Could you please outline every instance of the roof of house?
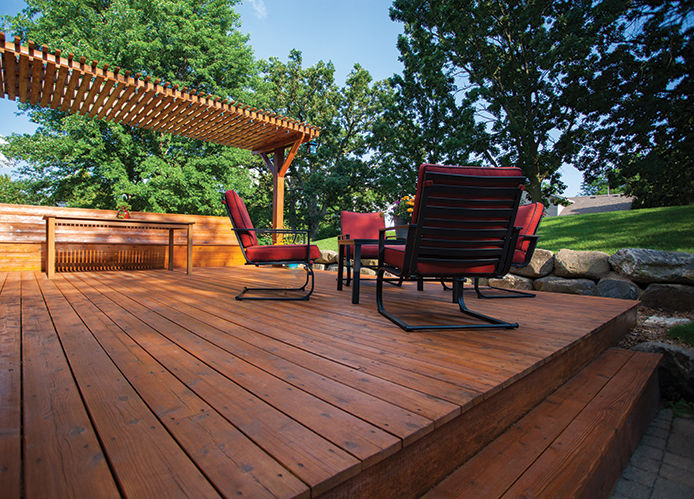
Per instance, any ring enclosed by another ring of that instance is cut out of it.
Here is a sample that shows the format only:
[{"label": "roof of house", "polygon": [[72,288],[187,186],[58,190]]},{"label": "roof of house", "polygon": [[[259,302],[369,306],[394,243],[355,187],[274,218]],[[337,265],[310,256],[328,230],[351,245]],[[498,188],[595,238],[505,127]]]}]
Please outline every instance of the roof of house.
[{"label": "roof of house", "polygon": [[609,212],[630,210],[633,197],[628,197],[621,194],[607,194],[603,195],[597,195],[573,197],[567,199],[572,203],[560,212],[560,216],[580,214]]}]

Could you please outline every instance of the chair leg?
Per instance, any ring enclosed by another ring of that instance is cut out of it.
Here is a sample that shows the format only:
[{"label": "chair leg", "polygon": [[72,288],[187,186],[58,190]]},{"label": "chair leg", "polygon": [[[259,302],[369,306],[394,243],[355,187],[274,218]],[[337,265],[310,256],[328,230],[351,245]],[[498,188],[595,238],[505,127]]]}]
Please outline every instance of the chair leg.
[{"label": "chair leg", "polygon": [[407,331],[413,331],[429,329],[433,330],[458,329],[502,328],[517,328],[519,323],[511,323],[476,312],[472,311],[465,306],[462,289],[464,280],[459,278],[453,282],[454,288],[453,292],[461,312],[466,315],[485,321],[485,323],[477,324],[426,325],[412,325],[407,323],[386,310],[383,304],[383,280],[385,269],[381,267],[377,273],[376,294],[377,308],[380,314],[384,316],[404,330]]},{"label": "chair leg", "polygon": [[[306,279],[303,285],[297,288],[254,288],[244,287],[242,291],[236,296],[236,300],[261,300],[284,301],[296,301],[309,300],[310,297],[314,289],[314,273],[311,264],[304,264],[304,269],[306,272]],[[306,291],[306,288],[310,281],[310,287],[306,293],[298,297],[286,296],[257,296],[245,296],[246,293],[251,292],[285,292]]]},{"label": "chair leg", "polygon": [[491,299],[502,298],[531,298],[536,296],[536,294],[524,291],[517,290],[492,286],[487,286],[487,288],[503,292],[504,294],[498,294],[490,295],[482,293],[482,291],[479,286],[479,279],[475,277],[474,282],[474,288],[478,298]]}]

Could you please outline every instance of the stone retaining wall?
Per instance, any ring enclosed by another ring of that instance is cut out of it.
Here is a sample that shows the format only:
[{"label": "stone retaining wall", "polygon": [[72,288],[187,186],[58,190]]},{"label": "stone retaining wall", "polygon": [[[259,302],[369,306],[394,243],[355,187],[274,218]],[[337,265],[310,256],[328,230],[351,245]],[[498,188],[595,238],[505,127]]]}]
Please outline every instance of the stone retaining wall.
[{"label": "stone retaining wall", "polygon": [[[649,249],[628,248],[620,250],[611,256],[606,253],[594,251],[578,251],[563,249],[556,253],[542,249],[536,249],[530,264],[522,268],[514,268],[504,278],[487,280],[490,285],[516,289],[545,291],[640,300],[646,306],[675,311],[694,311],[694,254],[683,252],[668,252]],[[337,254],[332,251],[322,251],[316,266],[317,269],[336,270]],[[361,269],[365,273],[374,273],[369,269]],[[485,279],[481,284],[487,284]]]},{"label": "stone retaining wall", "polygon": [[640,300],[647,306],[676,311],[694,311],[694,254],[683,252],[670,252],[636,248],[621,249],[611,256],[602,252],[563,249],[556,253],[542,249],[537,249],[529,266],[514,270],[502,279],[489,279],[489,285],[519,289],[525,289]]}]

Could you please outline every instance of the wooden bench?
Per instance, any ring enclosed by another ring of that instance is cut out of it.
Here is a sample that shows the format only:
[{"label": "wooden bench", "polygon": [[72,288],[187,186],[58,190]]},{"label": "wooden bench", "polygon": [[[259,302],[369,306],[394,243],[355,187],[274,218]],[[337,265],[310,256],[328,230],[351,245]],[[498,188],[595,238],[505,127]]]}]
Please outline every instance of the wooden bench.
[{"label": "wooden bench", "polygon": [[47,246],[46,271],[49,279],[54,277],[56,266],[56,243],[55,230],[56,226],[88,227],[95,228],[151,230],[169,230],[168,249],[168,269],[173,271],[174,241],[174,230],[186,230],[187,248],[186,271],[189,275],[192,271],[192,251],[193,243],[192,226],[195,222],[159,222],[143,220],[123,219],[111,219],[80,217],[51,216],[44,216],[46,223],[46,242]]}]

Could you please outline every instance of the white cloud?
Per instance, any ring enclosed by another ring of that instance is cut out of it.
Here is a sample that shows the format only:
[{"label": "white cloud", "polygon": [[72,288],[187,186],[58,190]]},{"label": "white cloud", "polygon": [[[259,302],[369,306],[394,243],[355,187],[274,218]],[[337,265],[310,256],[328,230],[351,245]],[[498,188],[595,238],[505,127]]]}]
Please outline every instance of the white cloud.
[{"label": "white cloud", "polygon": [[265,19],[267,16],[267,9],[264,0],[248,0],[252,6],[255,12],[259,19]]}]

